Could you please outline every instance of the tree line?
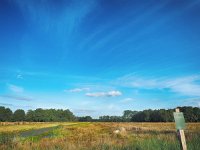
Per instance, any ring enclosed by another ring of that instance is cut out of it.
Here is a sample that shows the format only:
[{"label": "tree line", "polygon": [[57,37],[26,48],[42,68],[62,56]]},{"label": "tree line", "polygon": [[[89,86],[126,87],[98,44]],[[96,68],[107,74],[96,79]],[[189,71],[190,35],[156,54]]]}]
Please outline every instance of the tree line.
[{"label": "tree line", "polygon": [[[149,109],[147,110],[139,111],[125,110],[122,116],[101,116],[99,117],[99,121],[108,122],[172,122],[174,121],[173,112],[176,110],[174,109],[163,109],[153,110]],[[182,107],[179,107],[180,111],[183,112],[184,116],[186,122],[200,122],[200,109],[199,107],[195,107],[186,106]]]},{"label": "tree line", "polygon": [[[91,122],[173,122],[173,120],[174,122],[173,113],[175,109],[161,109],[155,110],[149,109],[141,111],[126,110],[124,111],[122,116],[112,116],[104,115],[106,116],[101,116],[97,119],[93,119],[91,116],[87,116],[77,117],[68,109],[65,110],[61,109],[43,109],[39,108],[35,110],[28,110],[26,114],[25,111],[21,109],[18,109],[15,111],[13,113],[11,109],[0,106],[0,122],[9,121],[20,121],[41,122],[59,122],[70,121]],[[196,107],[185,106],[183,107],[179,107],[180,111],[184,113],[184,115],[186,122],[200,122],[200,108]]]},{"label": "tree line", "polygon": [[17,109],[16,111],[12,112],[11,109],[0,106],[0,120],[1,122],[10,121],[22,121],[39,122],[58,122],[71,121],[75,121],[76,119],[76,118],[72,112],[70,110],[66,109],[67,110],[59,109],[43,109],[39,108],[35,110],[28,110],[26,114],[25,111],[21,109]]}]

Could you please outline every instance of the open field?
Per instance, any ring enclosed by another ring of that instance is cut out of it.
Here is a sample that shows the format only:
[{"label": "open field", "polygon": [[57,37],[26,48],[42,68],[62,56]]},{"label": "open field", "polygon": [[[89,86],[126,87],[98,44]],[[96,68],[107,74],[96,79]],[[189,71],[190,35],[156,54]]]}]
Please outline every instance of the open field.
[{"label": "open field", "polygon": [[[66,122],[62,123],[58,122],[50,123],[30,123],[0,123],[0,149],[14,149],[27,150],[31,149],[44,150],[62,149],[71,150],[125,150],[138,150],[142,149],[147,150],[154,150],[158,149],[167,150],[175,150],[180,149],[179,143],[177,139],[175,127],[174,123],[94,123],[84,122],[82,123],[78,122],[70,123]],[[189,123],[185,131],[188,148],[190,150],[200,150],[200,123]]]}]

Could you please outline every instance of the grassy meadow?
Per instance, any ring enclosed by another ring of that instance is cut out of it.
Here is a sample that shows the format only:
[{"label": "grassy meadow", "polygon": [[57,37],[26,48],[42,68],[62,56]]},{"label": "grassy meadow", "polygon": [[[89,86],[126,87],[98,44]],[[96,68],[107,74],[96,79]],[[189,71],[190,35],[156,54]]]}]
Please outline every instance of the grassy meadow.
[{"label": "grassy meadow", "polygon": [[[60,150],[64,149],[69,150],[176,150],[180,149],[179,141],[178,141],[177,137],[174,123],[104,123],[76,122],[70,123],[66,122],[60,123],[61,122],[47,123],[35,123],[23,122],[8,123],[2,122],[0,125],[0,149],[3,150],[15,149],[24,150],[53,150],[55,149]],[[188,150],[200,150],[200,123],[188,123],[185,132],[187,142]]]}]

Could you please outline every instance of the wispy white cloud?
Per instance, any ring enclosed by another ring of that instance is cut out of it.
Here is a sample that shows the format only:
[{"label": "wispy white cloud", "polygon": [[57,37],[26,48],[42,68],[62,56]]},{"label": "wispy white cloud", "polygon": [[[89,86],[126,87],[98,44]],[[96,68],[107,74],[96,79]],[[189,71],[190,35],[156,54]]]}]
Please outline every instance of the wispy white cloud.
[{"label": "wispy white cloud", "polygon": [[197,81],[200,81],[200,76],[191,76],[189,77],[178,78],[176,79],[170,80],[165,82],[166,86],[166,87],[170,88],[173,92],[176,92],[184,95],[193,96],[200,96],[200,83]]},{"label": "wispy white cloud", "polygon": [[119,91],[111,91],[107,92],[102,92],[90,93],[86,93],[86,96],[93,97],[111,97],[120,96],[123,94]]},{"label": "wispy white cloud", "polygon": [[106,93],[104,92],[98,92],[94,93],[86,93],[86,96],[93,97],[102,97],[106,96]]},{"label": "wispy white cloud", "polygon": [[30,109],[34,107],[27,105],[18,105],[7,103],[0,103],[0,105],[6,107],[13,108],[17,109],[16,108],[22,109],[22,108],[26,110],[26,109]]},{"label": "wispy white cloud", "polygon": [[18,93],[22,93],[24,90],[24,88],[16,85],[10,84],[8,84],[8,88],[11,92]]},{"label": "wispy white cloud", "polygon": [[23,79],[23,78],[22,74],[18,74],[17,77],[17,79]]},{"label": "wispy white cloud", "polygon": [[76,89],[63,90],[66,92],[76,92],[89,91],[91,89],[89,88],[75,88]]},{"label": "wispy white cloud", "polygon": [[13,104],[5,103],[0,103],[0,105],[5,106],[9,106],[7,107],[14,106]]},{"label": "wispy white cloud", "polygon": [[200,97],[194,97],[185,99],[181,100],[183,101],[183,106],[191,106],[200,107]]},{"label": "wispy white cloud", "polygon": [[134,101],[134,99],[132,98],[127,98],[123,99],[119,102],[124,103],[129,103]]},{"label": "wispy white cloud", "polygon": [[115,84],[122,86],[135,88],[140,89],[169,89],[173,92],[188,96],[200,96],[200,76],[198,75],[188,76],[184,77],[172,78],[148,78],[140,77],[129,75],[116,79]]},{"label": "wispy white cloud", "polygon": [[47,0],[40,1],[40,3],[38,3],[31,1],[27,1],[15,0],[16,3],[24,14],[29,17],[31,21],[32,21],[45,31],[48,31],[52,29],[56,32],[63,34],[71,33],[79,24],[86,15],[96,7],[97,1],[88,1],[87,3],[82,1],[63,1],[55,2],[56,4],[55,6],[54,2],[50,2]]},{"label": "wispy white cloud", "polygon": [[34,100],[32,98],[23,96],[13,95],[0,95],[0,97],[11,99],[20,100],[25,101],[29,101]]}]

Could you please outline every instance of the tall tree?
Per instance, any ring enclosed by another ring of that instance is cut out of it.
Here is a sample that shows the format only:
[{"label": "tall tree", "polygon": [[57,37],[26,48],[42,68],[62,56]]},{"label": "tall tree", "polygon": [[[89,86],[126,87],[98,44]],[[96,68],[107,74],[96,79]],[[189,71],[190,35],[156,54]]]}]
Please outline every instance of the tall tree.
[{"label": "tall tree", "polygon": [[12,119],[12,111],[8,108],[7,108],[0,106],[0,121],[11,121]]},{"label": "tall tree", "polygon": [[24,121],[25,119],[25,111],[21,109],[17,109],[13,114],[13,120],[16,121]]},{"label": "tall tree", "polygon": [[127,122],[131,121],[132,118],[137,112],[138,111],[126,110],[123,112],[123,117],[122,115],[123,121],[127,121]]}]

